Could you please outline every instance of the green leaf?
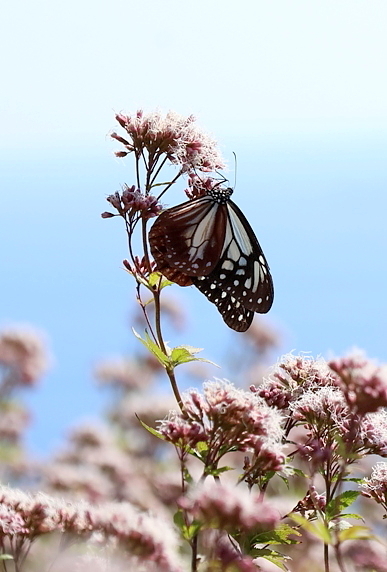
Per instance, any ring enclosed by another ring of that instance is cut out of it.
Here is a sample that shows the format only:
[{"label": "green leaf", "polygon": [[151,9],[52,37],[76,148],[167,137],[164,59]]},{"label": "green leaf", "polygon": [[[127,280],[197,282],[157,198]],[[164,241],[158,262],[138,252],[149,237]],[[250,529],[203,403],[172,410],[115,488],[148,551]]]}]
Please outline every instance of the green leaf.
[{"label": "green leaf", "polygon": [[135,336],[157,359],[163,367],[167,367],[170,363],[170,359],[159,347],[150,337],[146,331],[144,340],[136,331],[133,327],[132,330]]},{"label": "green leaf", "polygon": [[292,536],[302,536],[298,529],[296,529],[287,524],[283,524],[273,530],[261,533],[255,536],[254,537],[253,542],[260,544],[284,544],[288,545],[293,544],[299,544],[298,540],[290,538]]},{"label": "green leaf", "polygon": [[204,348],[197,348],[187,345],[181,345],[183,346],[178,346],[172,349],[170,357],[171,363],[174,367],[183,363],[187,363],[193,361],[200,361],[204,362],[209,363],[218,367],[217,365],[209,360],[203,358],[199,358],[195,357],[195,354],[201,351]]},{"label": "green leaf", "polygon": [[312,522],[297,513],[291,513],[289,516],[298,524],[304,529],[320,540],[321,540],[326,544],[332,544],[332,538],[330,532],[328,528],[321,519]]},{"label": "green leaf", "polygon": [[308,476],[305,472],[300,469],[292,467],[293,466],[287,465],[286,465],[284,469],[285,470],[287,475],[290,476],[299,476],[305,478],[309,477]]},{"label": "green leaf", "polygon": [[182,531],[185,526],[184,515],[182,509],[178,509],[173,516],[173,521],[177,528]]},{"label": "green leaf", "polygon": [[14,560],[14,557],[12,555],[8,554],[3,554],[1,555],[0,556],[0,560]]},{"label": "green leaf", "polygon": [[268,549],[257,549],[259,550],[254,550],[252,556],[255,558],[263,558],[271,562],[277,566],[282,570],[287,571],[288,569],[285,562],[290,560],[290,557],[282,555],[276,551]]},{"label": "green leaf", "polygon": [[153,428],[149,426],[140,419],[136,413],[136,416],[139,421],[144,428],[150,433],[160,439],[165,441],[166,440],[165,438],[160,432]]},{"label": "green leaf", "polygon": [[364,518],[362,516],[355,513],[343,513],[339,516],[342,518],[350,518],[354,519],[361,520],[364,522],[365,522]]},{"label": "green leaf", "polygon": [[208,451],[208,443],[205,442],[205,441],[201,441],[197,443],[195,448],[197,452],[202,453],[204,453]]},{"label": "green leaf", "polygon": [[191,484],[193,483],[193,479],[189,471],[186,466],[184,466],[183,471],[183,477],[185,482],[189,484]]},{"label": "green leaf", "polygon": [[226,466],[224,467],[214,469],[208,468],[205,469],[205,475],[218,476],[223,473],[227,471],[234,470],[234,469],[235,468]]},{"label": "green leaf", "polygon": [[152,272],[149,277],[148,280],[148,284],[152,290],[153,290],[156,285],[160,291],[161,290],[165,287],[174,284],[173,282],[167,279],[159,272]]},{"label": "green leaf", "polygon": [[343,493],[332,499],[327,505],[325,511],[326,516],[330,519],[338,517],[342,511],[344,509],[353,504],[358,497],[360,493],[359,491],[354,491],[350,490]]},{"label": "green leaf", "polygon": [[344,530],[339,531],[337,535],[337,539],[339,542],[343,542],[346,540],[363,539],[370,539],[374,538],[369,528],[364,526],[352,526]]},{"label": "green leaf", "polygon": [[202,525],[200,521],[194,521],[189,525],[186,524],[184,517],[184,512],[180,509],[174,514],[173,519],[174,523],[181,532],[184,539],[188,540],[188,541],[192,539],[197,533],[200,529]]}]

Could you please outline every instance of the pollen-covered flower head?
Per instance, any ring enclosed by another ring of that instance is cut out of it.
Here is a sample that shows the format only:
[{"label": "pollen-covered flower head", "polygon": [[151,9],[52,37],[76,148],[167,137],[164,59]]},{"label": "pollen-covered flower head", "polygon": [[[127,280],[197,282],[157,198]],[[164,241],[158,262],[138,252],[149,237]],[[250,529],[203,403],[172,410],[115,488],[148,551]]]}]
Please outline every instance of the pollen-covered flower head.
[{"label": "pollen-covered flower head", "polygon": [[139,109],[136,113],[131,115],[117,114],[116,119],[121,126],[127,133],[129,137],[122,137],[113,131],[111,137],[123,144],[126,150],[115,153],[119,157],[123,157],[131,152],[135,152],[138,157],[145,149],[153,157],[164,154],[174,164],[180,165],[185,172],[195,169],[206,172],[212,171],[224,168],[224,161],[216,147],[215,141],[195,124],[194,116],[185,117],[171,111],[166,114],[157,111],[146,113]]}]

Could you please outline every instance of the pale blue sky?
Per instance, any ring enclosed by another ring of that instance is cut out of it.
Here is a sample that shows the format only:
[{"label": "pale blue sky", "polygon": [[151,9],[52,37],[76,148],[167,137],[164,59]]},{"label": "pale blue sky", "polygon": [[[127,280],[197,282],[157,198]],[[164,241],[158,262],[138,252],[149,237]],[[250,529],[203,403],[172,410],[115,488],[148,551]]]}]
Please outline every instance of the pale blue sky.
[{"label": "pale blue sky", "polygon": [[[285,331],[283,350],[339,353],[357,344],[374,356],[387,361],[384,327],[387,320],[385,247],[387,116],[387,2],[374,0],[172,1],[25,1],[4,4],[0,25],[2,88],[0,92],[1,135],[0,226],[2,280],[1,285],[0,324],[29,321],[47,332],[56,361],[41,387],[27,398],[34,408],[35,420],[29,439],[34,449],[45,451],[56,444],[67,426],[81,416],[93,415],[103,400],[91,386],[90,370],[99,358],[128,351],[134,346],[127,315],[131,306],[132,285],[120,267],[126,254],[124,233],[118,220],[100,220],[99,213],[106,209],[105,197],[125,182],[132,184],[131,163],[115,160],[110,152],[117,147],[105,136],[114,125],[114,111],[159,108],[198,116],[200,124],[214,134],[232,166],[234,150],[238,157],[238,179],[234,197],[252,223],[273,271],[276,293],[275,304],[267,319]],[[228,334],[219,315],[196,290],[175,288],[176,295],[194,309],[190,333],[172,335],[171,342],[206,346],[206,357],[219,363]],[[213,317],[218,342],[212,341],[202,315]],[[167,199],[172,204],[185,199],[177,188]]]}]

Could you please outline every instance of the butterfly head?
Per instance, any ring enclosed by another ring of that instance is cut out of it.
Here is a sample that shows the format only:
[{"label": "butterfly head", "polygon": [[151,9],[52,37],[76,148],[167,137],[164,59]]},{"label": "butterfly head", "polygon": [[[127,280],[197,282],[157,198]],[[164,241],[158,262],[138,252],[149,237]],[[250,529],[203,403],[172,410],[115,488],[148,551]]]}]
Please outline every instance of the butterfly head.
[{"label": "butterfly head", "polygon": [[217,186],[214,187],[206,191],[206,194],[216,201],[217,203],[222,204],[226,204],[230,198],[233,192],[233,189],[229,187],[227,188]]}]

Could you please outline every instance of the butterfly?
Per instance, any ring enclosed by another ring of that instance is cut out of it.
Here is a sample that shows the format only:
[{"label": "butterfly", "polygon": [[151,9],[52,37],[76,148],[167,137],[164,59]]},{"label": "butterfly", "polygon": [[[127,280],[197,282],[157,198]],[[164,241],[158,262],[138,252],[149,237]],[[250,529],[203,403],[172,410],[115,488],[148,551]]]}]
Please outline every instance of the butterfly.
[{"label": "butterfly", "polygon": [[252,228],[239,207],[230,198],[234,189],[222,187],[218,185],[206,190],[206,194],[165,210],[158,217],[149,232],[150,248],[158,269],[166,278],[182,286],[195,285],[217,307],[225,322],[231,329],[241,332],[246,331],[252,323],[254,312],[267,313],[273,304],[273,283],[268,264]]}]

